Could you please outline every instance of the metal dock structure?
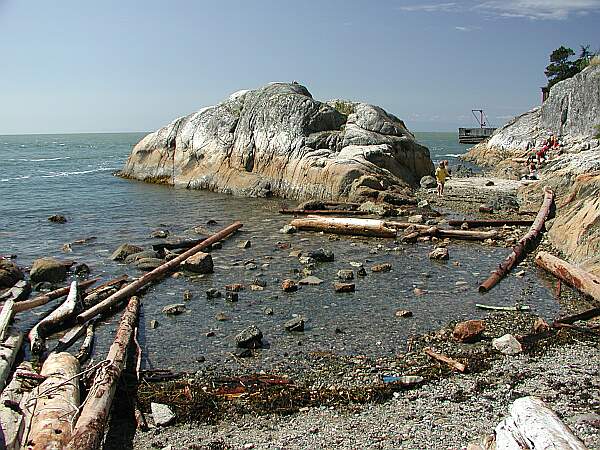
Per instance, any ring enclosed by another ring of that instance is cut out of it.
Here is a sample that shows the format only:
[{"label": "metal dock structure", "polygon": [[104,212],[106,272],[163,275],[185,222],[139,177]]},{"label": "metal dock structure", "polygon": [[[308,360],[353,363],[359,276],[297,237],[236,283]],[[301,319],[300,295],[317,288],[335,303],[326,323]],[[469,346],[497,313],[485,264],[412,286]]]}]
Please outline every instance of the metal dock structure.
[{"label": "metal dock structure", "polygon": [[[480,110],[472,110],[472,113],[479,124],[479,127],[475,128],[459,128],[459,143],[470,144],[477,144],[489,138],[497,128],[487,127],[487,119],[483,110],[479,109]],[[475,113],[479,113],[479,118]]]}]

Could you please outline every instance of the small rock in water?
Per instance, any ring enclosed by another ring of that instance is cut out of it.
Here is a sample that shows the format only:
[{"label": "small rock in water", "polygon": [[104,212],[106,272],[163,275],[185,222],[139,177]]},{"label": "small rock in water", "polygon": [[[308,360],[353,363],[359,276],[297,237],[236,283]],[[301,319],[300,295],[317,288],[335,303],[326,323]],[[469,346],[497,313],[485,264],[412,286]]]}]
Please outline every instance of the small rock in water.
[{"label": "small rock in water", "polygon": [[213,337],[217,334],[215,332],[211,330],[211,331],[206,332],[205,335],[207,337]]},{"label": "small rock in water", "polygon": [[269,307],[267,308],[265,308],[264,313],[267,315],[273,315],[274,313],[273,309]]},{"label": "small rock in water", "polygon": [[84,263],[80,263],[82,264],[78,264],[74,267],[73,272],[78,276],[85,276],[90,275],[91,271],[88,265]]},{"label": "small rock in water", "polygon": [[312,251],[308,253],[308,256],[319,262],[330,262],[334,261],[334,254],[332,251],[324,249],[325,248],[319,248],[319,249]]},{"label": "small rock in water", "polygon": [[154,320],[151,320],[149,324],[151,329],[155,329],[159,326],[159,322],[158,321],[153,319]]},{"label": "small rock in water", "polygon": [[193,295],[191,291],[189,290],[185,290],[183,294],[183,297],[184,301],[188,301],[192,299],[193,297]]},{"label": "small rock in water", "polygon": [[250,286],[250,290],[253,291],[263,291],[264,289],[264,287],[256,284],[251,284]]},{"label": "small rock in water", "polygon": [[372,272],[387,272],[391,270],[392,269],[392,265],[389,263],[385,263],[381,264],[377,264],[371,267]]},{"label": "small rock in water", "polygon": [[251,263],[251,262],[244,265],[245,269],[249,271],[254,270],[255,270],[259,267],[254,263]]},{"label": "small rock in water", "polygon": [[260,329],[256,325],[252,325],[235,336],[235,342],[237,347],[250,349],[257,348],[261,348],[263,344],[262,341],[263,335]]},{"label": "small rock in water", "polygon": [[314,264],[317,261],[313,258],[308,256],[300,256],[298,259],[301,264],[308,265]]},{"label": "small rock in water", "polygon": [[151,407],[152,415],[156,426],[165,426],[170,424],[176,417],[172,410],[170,409],[168,405],[157,403],[152,402]]},{"label": "small rock in water", "polygon": [[422,200],[417,203],[417,207],[421,208],[425,208],[425,207],[429,206],[429,202],[426,200]]},{"label": "small rock in water", "polygon": [[30,278],[33,283],[44,281],[55,283],[61,282],[66,278],[67,272],[67,265],[64,263],[53,258],[41,258],[34,261],[30,273]]},{"label": "small rock in water", "polygon": [[213,225],[217,225],[218,223],[217,221],[213,219],[209,219],[208,221],[207,219],[206,225],[213,226]]},{"label": "small rock in water", "polygon": [[206,291],[206,295],[208,299],[220,298],[222,295],[220,291],[215,288],[211,288]]},{"label": "small rock in water", "polygon": [[284,323],[284,328],[288,331],[294,331],[299,332],[304,331],[304,327],[305,323],[303,318],[299,316],[300,317],[296,317],[289,320]]},{"label": "small rock in water", "polygon": [[134,266],[138,269],[144,271],[149,271],[153,270],[162,265],[165,261],[161,259],[157,258],[142,258],[135,261]]},{"label": "small rock in water", "polygon": [[304,278],[299,281],[299,284],[304,285],[319,285],[323,283],[323,280],[315,276],[310,275]]},{"label": "small rock in water", "polygon": [[212,257],[209,253],[199,252],[191,256],[181,263],[181,269],[195,273],[204,274],[208,274],[213,273],[214,267]]},{"label": "small rock in water", "polygon": [[227,321],[231,319],[223,312],[219,312],[215,315],[215,319],[218,321]]},{"label": "small rock in water", "polygon": [[523,276],[527,273],[523,270],[520,271],[515,273],[515,276],[520,277],[525,277]]},{"label": "small rock in water", "polygon": [[360,267],[357,271],[357,276],[359,276],[363,277],[367,275],[367,273],[364,267]]},{"label": "small rock in water", "polygon": [[413,317],[413,313],[411,311],[402,309],[395,312],[395,316],[401,318]]},{"label": "small rock in water", "polygon": [[62,250],[63,252],[68,253],[73,251],[70,243],[65,243],[64,245],[63,243]]},{"label": "small rock in water", "polygon": [[250,349],[244,348],[239,348],[232,352],[235,357],[240,358],[247,358],[252,356],[252,352]]},{"label": "small rock in water", "polygon": [[426,292],[422,289],[417,287],[418,288],[414,288],[413,291],[416,296],[421,296]]},{"label": "small rock in water", "polygon": [[236,302],[239,300],[239,296],[238,292],[227,291],[226,294],[226,300],[230,302]]},{"label": "small rock in water", "polygon": [[235,284],[226,285],[225,288],[226,291],[237,292],[238,292],[244,289],[244,285],[239,283],[233,283]]},{"label": "small rock in water", "polygon": [[358,268],[363,267],[363,264],[360,262],[351,261],[349,264],[353,267]]},{"label": "small rock in water", "polygon": [[298,287],[294,281],[289,279],[287,279],[282,282],[281,286],[283,291],[286,292],[294,292],[298,290]]},{"label": "small rock in water", "polygon": [[355,290],[355,284],[353,283],[345,283],[338,282],[334,283],[334,288],[335,292],[342,293],[354,292]]},{"label": "small rock in water", "polygon": [[522,352],[522,347],[520,343],[512,334],[506,334],[501,337],[492,340],[492,346],[497,350],[502,353],[506,355],[514,355]]},{"label": "small rock in water", "polygon": [[211,245],[211,249],[215,250],[223,248],[222,247],[222,243],[220,242],[216,242]]},{"label": "small rock in water", "polygon": [[181,304],[170,304],[163,307],[162,312],[169,315],[177,315],[182,313],[186,311],[186,307],[185,304],[179,303]]},{"label": "small rock in water", "polygon": [[118,261],[123,261],[128,256],[137,253],[142,252],[144,249],[138,246],[126,243],[119,246],[111,256],[110,259]]},{"label": "small rock in water", "polygon": [[463,230],[468,230],[469,228],[469,226],[467,222],[464,222],[462,223],[460,228]]},{"label": "small rock in water", "polygon": [[267,286],[267,282],[259,278],[261,276],[260,274],[258,278],[257,276],[252,282],[253,285],[256,285],[264,288],[265,287]]},{"label": "small rock in water", "polygon": [[[145,258],[157,258],[157,255],[155,251],[151,250],[147,250],[140,252],[129,255],[124,259],[125,264],[130,264],[134,263],[139,260]],[[175,255],[175,257],[177,256],[179,255]]]},{"label": "small rock in water", "polygon": [[51,215],[53,216],[48,217],[48,221],[55,223],[63,224],[67,222],[67,220],[65,216],[61,215]]},{"label": "small rock in water", "polygon": [[344,281],[353,280],[354,278],[354,273],[352,270],[348,269],[342,269],[337,272],[337,278]]},{"label": "small rock in water", "polygon": [[428,254],[430,259],[439,260],[448,260],[449,258],[449,253],[447,248],[443,247],[438,247]]},{"label": "small rock in water", "polygon": [[285,225],[280,229],[280,233],[287,234],[292,234],[297,232],[297,228],[295,226],[289,225]]},{"label": "small rock in water", "polygon": [[292,250],[289,254],[290,257],[295,257],[297,258],[301,256],[302,254],[302,250]]},{"label": "small rock in water", "polygon": [[157,229],[152,232],[151,235],[152,238],[167,238],[169,235],[169,231],[167,230],[161,229]]},{"label": "small rock in water", "polygon": [[251,241],[249,240],[245,240],[241,242],[236,246],[239,248],[241,248],[246,249],[251,247]]},{"label": "small rock in water", "polygon": [[461,322],[456,325],[453,331],[453,335],[454,339],[460,342],[467,342],[476,340],[485,329],[485,324],[483,320],[466,320],[468,321]]}]

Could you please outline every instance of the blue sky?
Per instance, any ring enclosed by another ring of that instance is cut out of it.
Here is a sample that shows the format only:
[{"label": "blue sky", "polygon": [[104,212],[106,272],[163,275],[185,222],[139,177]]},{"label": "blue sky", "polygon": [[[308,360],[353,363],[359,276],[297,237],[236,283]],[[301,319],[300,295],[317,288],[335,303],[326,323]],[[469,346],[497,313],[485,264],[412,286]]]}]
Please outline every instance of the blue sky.
[{"label": "blue sky", "polygon": [[580,44],[590,44],[593,50],[600,48],[600,0],[503,0],[433,1],[404,0],[202,1],[180,0],[162,1],[0,0],[0,134],[79,132],[146,131],[155,129],[176,118],[217,102],[236,90],[257,87],[270,81],[298,81],[307,86],[316,99],[347,98],[377,104],[405,120],[412,131],[453,131],[460,125],[474,125],[470,109],[484,107],[493,125],[500,125],[509,118],[538,104],[549,53],[562,44],[578,50]]}]

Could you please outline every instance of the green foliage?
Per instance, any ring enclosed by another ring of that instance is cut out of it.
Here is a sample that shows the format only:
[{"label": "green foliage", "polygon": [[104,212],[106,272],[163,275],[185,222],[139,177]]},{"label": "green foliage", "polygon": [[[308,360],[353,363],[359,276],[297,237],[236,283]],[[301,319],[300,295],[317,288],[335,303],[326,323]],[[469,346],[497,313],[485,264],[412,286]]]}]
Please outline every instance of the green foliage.
[{"label": "green foliage", "polygon": [[346,116],[347,116],[355,112],[355,110],[354,106],[351,102],[347,102],[338,100],[335,100],[331,106],[340,113]]},{"label": "green foliage", "polygon": [[588,66],[595,56],[589,49],[589,45],[585,46],[581,45],[578,59],[572,60],[571,58],[575,56],[573,49],[562,46],[554,50],[550,55],[550,64],[546,67],[545,74],[548,79],[548,88],[559,82],[572,77]]},{"label": "green foliage", "polygon": [[600,139],[600,124],[597,124],[594,126],[595,130],[594,138],[599,139]]}]

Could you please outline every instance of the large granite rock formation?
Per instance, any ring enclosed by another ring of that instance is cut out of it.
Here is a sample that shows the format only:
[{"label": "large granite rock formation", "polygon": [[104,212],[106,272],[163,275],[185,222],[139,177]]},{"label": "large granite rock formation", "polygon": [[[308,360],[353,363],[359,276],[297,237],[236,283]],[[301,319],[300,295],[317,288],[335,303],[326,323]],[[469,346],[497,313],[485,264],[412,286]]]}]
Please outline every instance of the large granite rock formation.
[{"label": "large granite rock formation", "polygon": [[490,139],[473,147],[463,158],[482,166],[495,166],[511,158],[521,156],[529,150],[540,147],[541,143],[552,134],[560,137],[566,151],[574,153],[591,149],[600,150],[600,141],[594,137],[595,131],[594,126],[600,123],[600,66],[595,65],[587,68],[570,79],[558,83],[551,88],[548,99],[540,106],[516,117],[494,132]]},{"label": "large granite rock formation", "polygon": [[206,189],[246,196],[275,196],[299,199],[316,198],[333,200],[359,197],[366,190],[403,192],[410,186],[417,186],[421,176],[432,174],[433,168],[427,148],[417,143],[402,121],[377,106],[340,100],[324,103],[314,100],[308,90],[299,84],[272,83],[255,90],[236,92],[223,102],[178,119],[142,139],[134,148],[120,175],[146,181],[167,183],[194,189]]}]

